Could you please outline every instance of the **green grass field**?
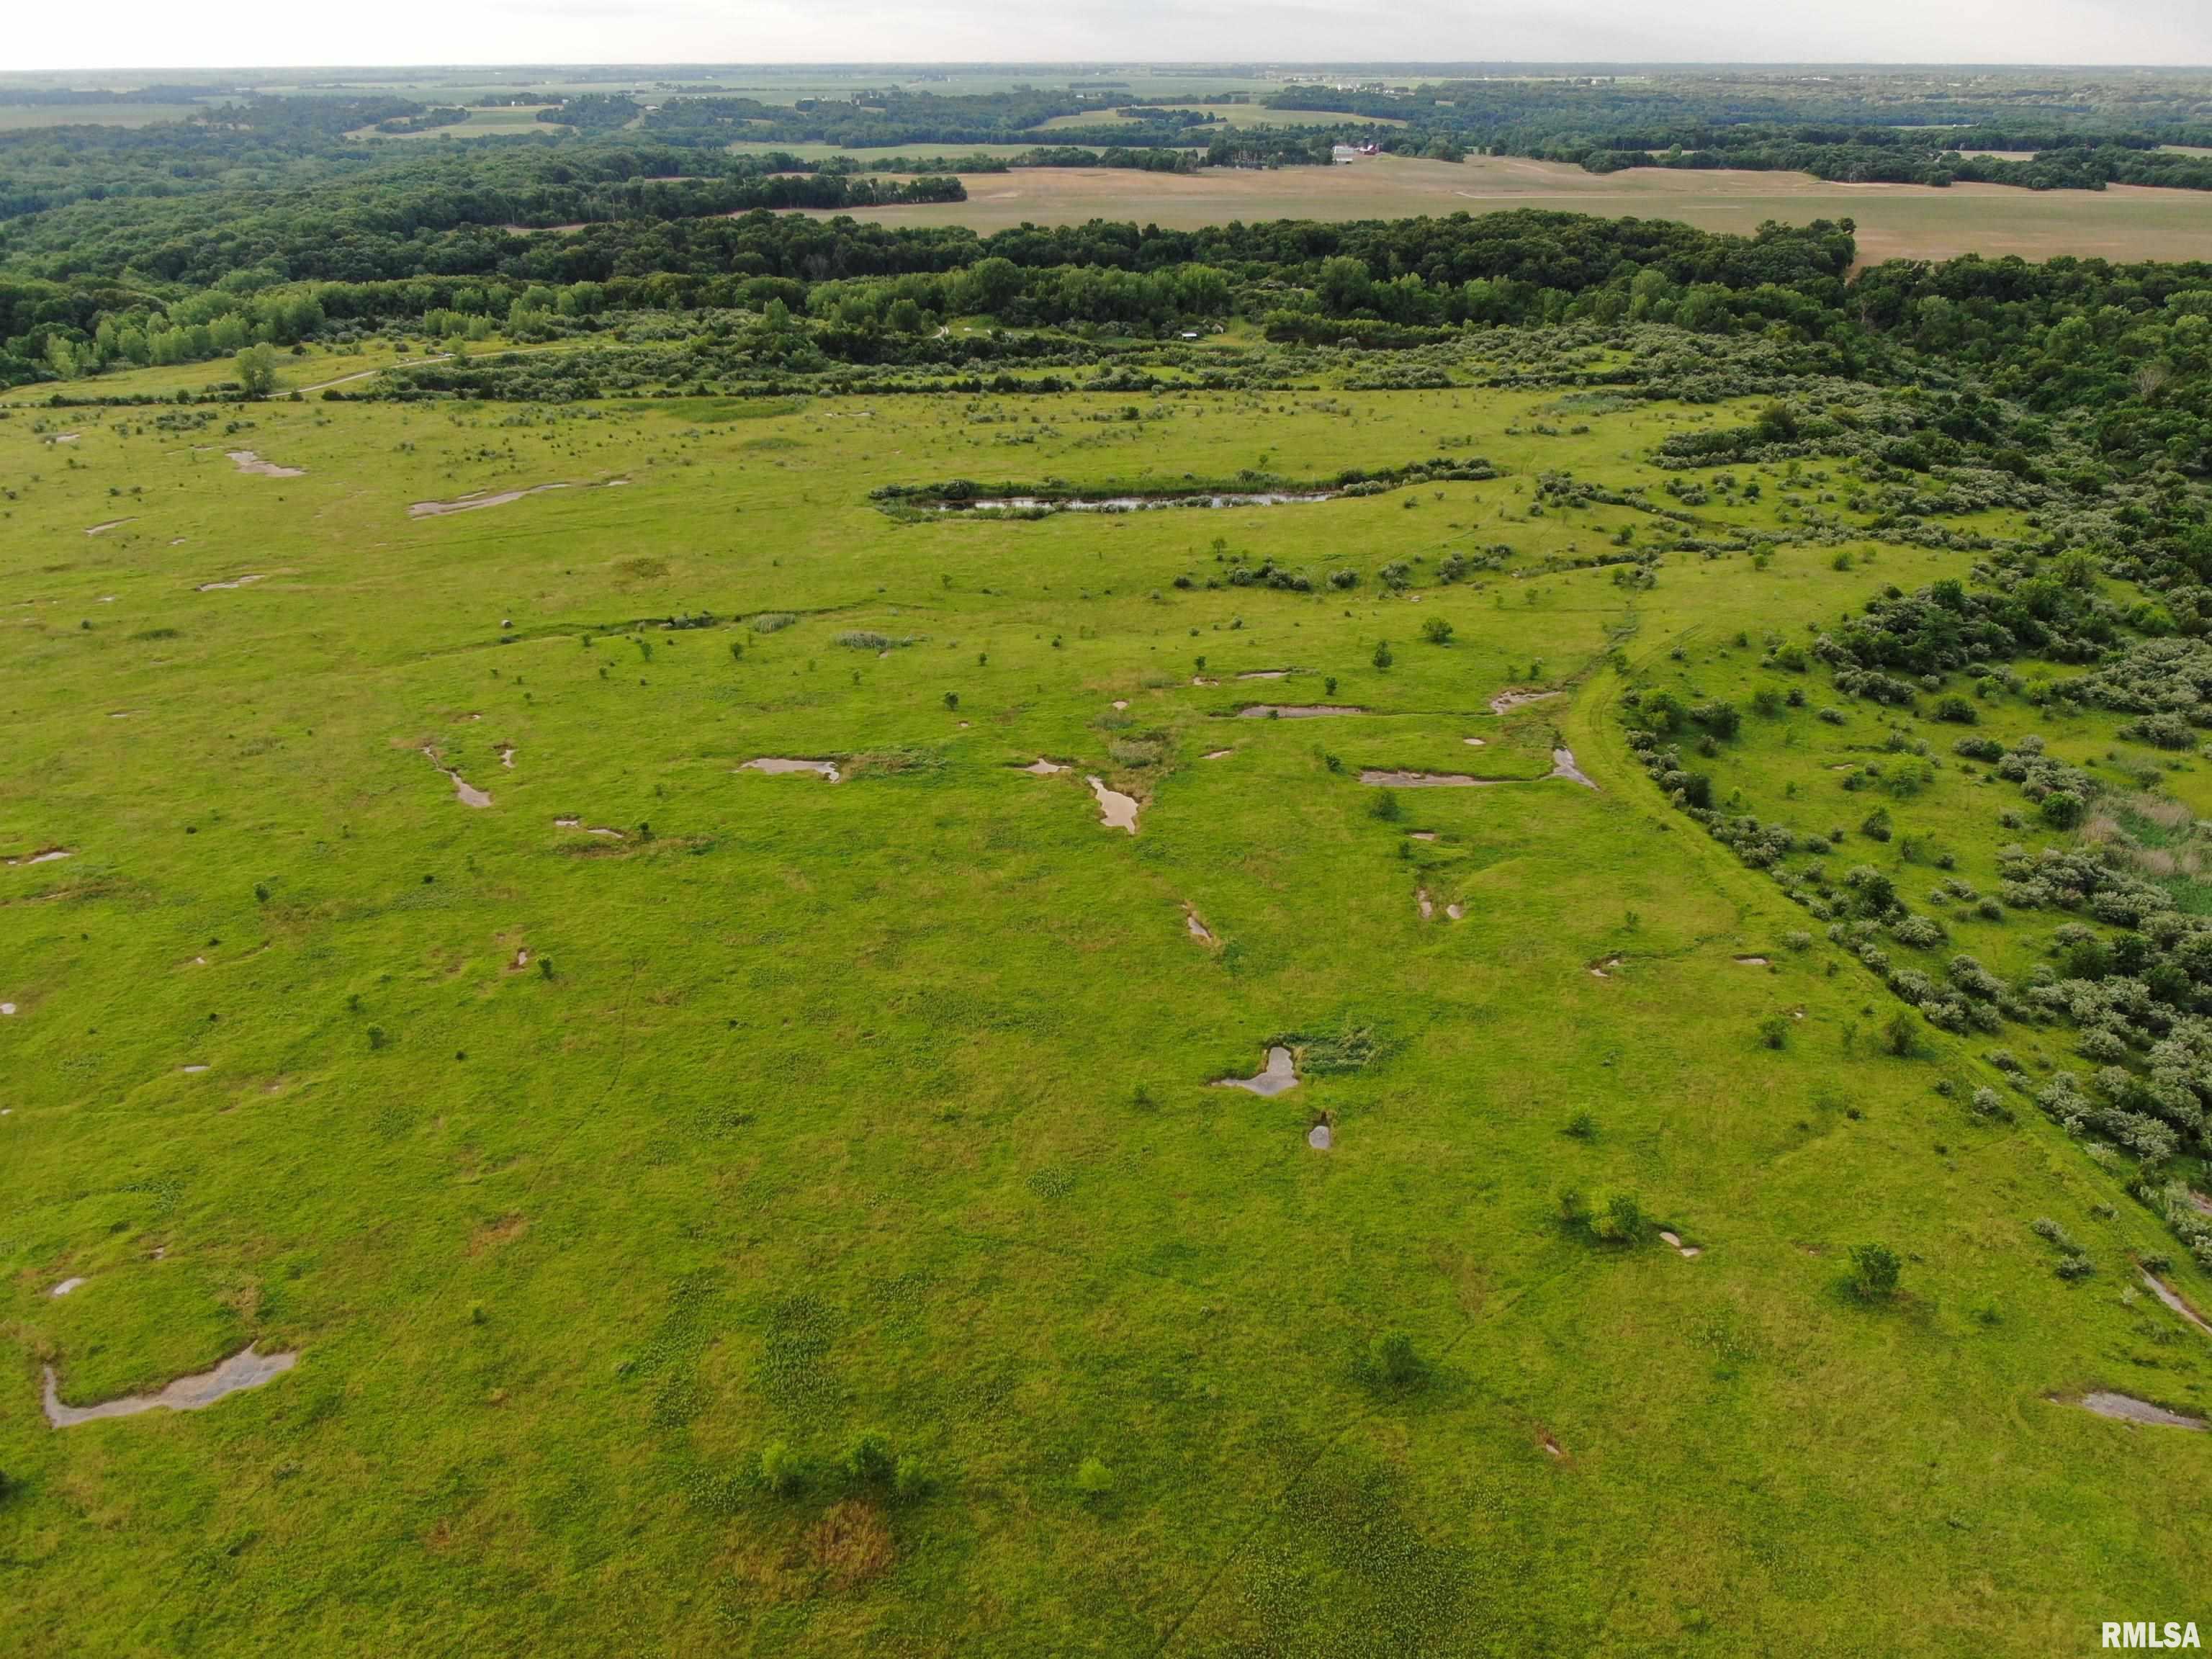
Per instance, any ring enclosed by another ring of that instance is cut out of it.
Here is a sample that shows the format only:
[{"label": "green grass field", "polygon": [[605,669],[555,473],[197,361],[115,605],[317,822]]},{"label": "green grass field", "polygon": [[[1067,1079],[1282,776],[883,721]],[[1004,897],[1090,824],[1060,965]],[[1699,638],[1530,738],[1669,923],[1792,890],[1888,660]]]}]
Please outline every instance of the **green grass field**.
[{"label": "green grass field", "polygon": [[0,132],[69,125],[137,127],[183,119],[199,112],[198,105],[132,104],[85,104],[80,105],[13,104],[0,100]]},{"label": "green grass field", "polygon": [[[1892,583],[1965,574],[1973,556],[1881,544],[1665,562],[1648,592],[1542,562],[1601,552],[1627,509],[1531,510],[1537,472],[1657,487],[1652,443],[1736,411],[1462,391],[736,402],[9,411],[0,428],[6,656],[0,814],[0,1234],[15,1358],[0,1399],[0,1651],[70,1653],[2075,1654],[2102,1620],[2188,1609],[2202,1578],[2212,1436],[2106,1422],[2067,1401],[2108,1388],[2201,1414],[2212,1404],[2212,1345],[2130,1285],[2127,1255],[2170,1248],[2161,1229],[2033,1107],[1992,1125],[1936,1090],[1995,1080],[1978,1042],[1929,1031],[1916,1059],[1880,1051],[1890,994],[1755,873],[1668,807],[1626,744],[1618,697],[1630,682],[1747,697],[1765,634],[1800,636]],[[1393,465],[1444,453],[1487,455],[1502,477],[1302,506],[901,523],[868,490],[952,477],[1088,483]],[[1716,778],[1766,811],[1857,822],[1871,799],[1835,782],[1887,729],[1862,709],[1750,720]],[[79,1406],[201,1371],[248,1344],[298,1353],[294,1370],[206,1410],[49,1427],[40,1368]],[[2013,793],[1949,771],[1897,812],[1987,885]],[[1559,1218],[1561,1187],[1626,1189],[1686,1245],[1600,1246]],[[1869,1306],[1845,1288],[1850,1247],[1878,1240],[1904,1259],[1900,1297]],[[1206,585],[1264,560],[1361,577],[1349,592]],[[1228,1089],[1279,1038],[1298,1048],[1304,1081],[1272,1100]],[[1786,524],[1791,487],[1698,509],[1713,529]],[[1994,963],[2027,961],[2048,921],[1958,930]],[[2028,1223],[2050,1215],[2104,1265],[2068,1285]],[[1492,787],[1378,790],[1366,768],[1478,774]],[[2039,726],[2077,759],[2104,753],[2118,716]],[[840,1461],[872,1429],[905,1470],[888,1484]],[[1136,834],[1102,825],[1087,775],[1139,801]],[[1504,568],[1445,586],[1438,562],[1504,544]],[[553,483],[572,487],[441,516],[410,506]],[[835,759],[841,781],[744,769],[756,757]],[[1260,702],[1360,708],[1323,720],[1240,718]],[[1373,1345],[1405,1333],[1414,1374],[1392,1380]],[[782,1494],[755,1479],[772,1443],[796,1470]],[[2172,788],[2212,811],[2205,769],[2190,762]],[[1597,787],[1545,776],[1565,745]],[[299,475],[240,472],[240,449]]]},{"label": "green grass field", "polygon": [[550,106],[496,105],[487,106],[469,106],[465,121],[452,125],[397,134],[379,133],[374,126],[361,129],[348,136],[359,138],[393,138],[410,142],[442,137],[458,139],[538,135],[569,131],[565,125],[550,125],[537,119],[539,111]]}]

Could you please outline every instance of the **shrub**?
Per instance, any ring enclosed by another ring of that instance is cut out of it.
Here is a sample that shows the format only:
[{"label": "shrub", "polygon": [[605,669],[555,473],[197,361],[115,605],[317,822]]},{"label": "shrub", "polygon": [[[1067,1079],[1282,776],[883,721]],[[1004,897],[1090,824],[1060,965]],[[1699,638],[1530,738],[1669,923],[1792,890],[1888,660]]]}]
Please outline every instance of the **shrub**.
[{"label": "shrub", "polygon": [[932,1483],[926,1466],[919,1457],[908,1453],[897,1459],[893,1478],[894,1495],[903,1501],[913,1501],[927,1494]]},{"label": "shrub", "polygon": [[1879,842],[1887,843],[1892,838],[1893,828],[1891,817],[1886,808],[1877,808],[1861,823],[1861,833]]},{"label": "shrub", "polygon": [[876,1431],[864,1431],[855,1437],[845,1452],[842,1463],[846,1474],[855,1483],[866,1486],[884,1484],[891,1479],[896,1467],[886,1437]]},{"label": "shrub", "polygon": [[1910,1012],[1899,1008],[1882,1028],[1885,1049],[1895,1057],[1909,1058],[1918,1053],[1919,1042],[1917,1025]]},{"label": "shrub", "polygon": [[1572,1138],[1585,1140],[1594,1139],[1597,1130],[1597,1125],[1594,1115],[1587,1111],[1581,1111],[1573,1115],[1565,1127],[1564,1133]]},{"label": "shrub", "polygon": [[1900,1261],[1894,1252],[1884,1244],[1869,1243],[1852,1246],[1850,1252],[1851,1288],[1863,1300],[1872,1301],[1887,1299],[1895,1294],[1900,1277]]},{"label": "shrub", "polygon": [[799,619],[795,614],[786,612],[763,612],[753,617],[750,624],[756,632],[764,635],[772,634],[793,626]]},{"label": "shrub", "polygon": [[1933,717],[1939,721],[1964,725],[1975,725],[1978,720],[1978,712],[1971,702],[1962,696],[1953,695],[1940,698],[1933,708]]},{"label": "shrub", "polygon": [[1602,1243],[1634,1243],[1643,1237],[1649,1223],[1638,1199],[1631,1193],[1619,1190],[1598,1194],[1589,1210],[1584,1222],[1592,1237]]},{"label": "shrub", "polygon": [[1759,1035],[1764,1046],[1770,1049],[1780,1050],[1785,1048],[1789,1036],[1790,1022],[1784,1015],[1773,1014],[1761,1020],[1759,1028]]},{"label": "shrub", "polygon": [[1731,703],[1723,701],[1716,701],[1701,706],[1692,711],[1691,718],[1717,738],[1723,740],[1735,737],[1741,726],[1741,712]]},{"label": "shrub", "polygon": [[1387,641],[1378,642],[1372,657],[1372,662],[1375,669],[1387,671],[1395,660]]},{"label": "shrub", "polygon": [[798,1460],[786,1442],[780,1438],[767,1442],[760,1452],[757,1468],[758,1481],[763,1489],[775,1496],[787,1496],[797,1489],[800,1480]]},{"label": "shrub", "polygon": [[1378,791],[1370,808],[1370,815],[1378,820],[1388,823],[1395,823],[1402,817],[1403,809],[1395,792],[1386,788]]},{"label": "shrub", "polygon": [[2046,824],[2056,829],[2070,829],[2081,823],[2085,809],[2081,798],[2071,791],[2057,788],[2045,797],[2039,807],[2040,815]]},{"label": "shrub", "polygon": [[1389,1387],[1401,1387],[1417,1378],[1422,1370],[1410,1334],[1401,1330],[1392,1330],[1375,1338],[1370,1346],[1370,1358],[1373,1373],[1379,1381]]},{"label": "shrub", "polygon": [[1116,1485],[1116,1479],[1112,1470],[1100,1459],[1093,1455],[1084,1458],[1079,1467],[1074,1478],[1075,1489],[1086,1502],[1096,1502],[1111,1494]]},{"label": "shrub", "polygon": [[1441,646],[1448,644],[1453,636],[1454,629],[1452,623],[1442,617],[1432,616],[1425,619],[1422,626],[1422,636],[1428,643]]}]

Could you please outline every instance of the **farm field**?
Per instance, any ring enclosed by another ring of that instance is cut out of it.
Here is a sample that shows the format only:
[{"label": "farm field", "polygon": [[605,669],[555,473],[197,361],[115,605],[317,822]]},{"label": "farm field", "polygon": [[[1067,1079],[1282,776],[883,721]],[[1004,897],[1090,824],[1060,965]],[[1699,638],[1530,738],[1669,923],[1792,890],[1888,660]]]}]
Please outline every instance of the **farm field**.
[{"label": "farm field", "polygon": [[385,138],[413,141],[444,137],[458,139],[541,135],[548,131],[565,131],[566,127],[538,120],[539,111],[550,106],[543,104],[532,106],[501,105],[468,107],[468,119],[455,125],[396,134],[379,133],[373,126],[362,129],[349,136],[363,138]]},{"label": "farm field", "polygon": [[855,217],[895,225],[965,224],[984,233],[1027,223],[1079,223],[1096,217],[1188,229],[1231,220],[1389,218],[1522,208],[1673,219],[1711,230],[1748,234],[1767,220],[1801,224],[1820,216],[1854,218],[1863,260],[1949,258],[1968,253],[2044,259],[2061,254],[2121,259],[2212,258],[2212,216],[2198,192],[2115,185],[2105,191],[2037,192],[2005,185],[1832,185],[1797,174],[1649,169],[1600,176],[1568,164],[1476,155],[1460,164],[1380,155],[1346,167],[1247,171],[1210,169],[1189,176],[1108,169],[1036,169],[966,177],[966,202],[845,209]]},{"label": "farm field", "polygon": [[[2187,1608],[2209,1545],[2212,1435],[2103,1419],[2074,1402],[2109,1389],[2199,1417],[2212,1408],[2212,1340],[2137,1286],[2139,1257],[2202,1310],[2212,1279],[1964,1033],[1886,1049],[1888,988],[1665,797],[1632,746],[1627,692],[1759,707],[1710,764],[1718,797],[1817,831],[1884,801],[1898,834],[1838,840],[1920,904],[1943,874],[1994,890],[2018,797],[1954,761],[1950,727],[1765,662],[1885,590],[1960,578],[2027,522],[2011,507],[1956,518],[1957,545],[1924,544],[1856,507],[1842,548],[1805,534],[1808,514],[1860,483],[1856,460],[1702,468],[1691,516],[1716,553],[1577,568],[1650,530],[1662,440],[1752,421],[1764,404],[1455,388],[48,408],[18,400],[0,417],[0,1236],[13,1358],[0,1390],[0,1651],[200,1653],[1960,1653],[2083,1652],[2115,1603]],[[1322,480],[1443,457],[1495,471],[1308,502],[1012,518],[886,510],[872,489],[962,480],[1111,491],[1237,477]],[[1995,689],[1976,728],[2212,814],[2212,764]],[[248,1346],[295,1363],[214,1408],[51,1426],[41,1406],[88,1407],[206,1370]],[[2058,919],[1967,913],[1951,946],[2022,972]],[[1633,1194],[1656,1231],[1610,1245],[1563,1213],[1560,1193]],[[1843,783],[1926,740],[1939,763],[1911,796]],[[1850,1250],[1878,1242],[1902,1260],[1893,1303],[1852,1294]],[[2029,1077],[2076,1061],[2056,1026],[2002,1036]],[[1272,1096],[1213,1085],[1260,1076],[1281,1046],[1298,1081]],[[2062,1279],[2041,1218],[2103,1265]],[[1315,174],[1412,190],[1407,162]],[[291,361],[289,386],[391,358]],[[158,394],[216,367],[135,372]]]},{"label": "farm field", "polygon": [[92,125],[133,128],[184,119],[199,112],[199,106],[186,104],[94,104],[70,105],[9,104],[0,94],[0,132],[65,125]]}]

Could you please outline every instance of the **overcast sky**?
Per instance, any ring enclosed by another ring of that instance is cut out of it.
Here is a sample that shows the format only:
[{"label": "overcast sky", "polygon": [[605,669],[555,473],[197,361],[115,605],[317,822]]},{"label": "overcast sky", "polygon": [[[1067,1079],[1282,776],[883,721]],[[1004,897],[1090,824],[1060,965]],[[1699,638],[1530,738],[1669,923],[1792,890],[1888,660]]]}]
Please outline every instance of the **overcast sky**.
[{"label": "overcast sky", "polygon": [[169,0],[107,0],[92,9],[14,0],[0,45],[0,70],[169,66],[642,63],[811,63],[1127,61],[1493,61],[2212,64],[2212,0],[380,0],[365,9],[289,0],[232,0],[187,8]]}]

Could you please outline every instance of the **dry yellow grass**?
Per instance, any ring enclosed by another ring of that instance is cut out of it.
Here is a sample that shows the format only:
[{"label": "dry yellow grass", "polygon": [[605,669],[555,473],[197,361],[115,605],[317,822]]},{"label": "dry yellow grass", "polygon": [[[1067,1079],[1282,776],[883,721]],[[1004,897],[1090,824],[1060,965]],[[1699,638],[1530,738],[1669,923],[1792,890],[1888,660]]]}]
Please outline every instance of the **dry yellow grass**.
[{"label": "dry yellow grass", "polygon": [[1863,258],[1948,258],[1968,253],[2043,258],[2063,253],[2119,259],[2212,259],[2212,203],[2196,192],[2117,185],[2105,191],[2033,191],[2002,185],[1832,185],[1794,173],[1648,169],[1599,177],[1571,165],[1481,156],[1457,164],[1381,156],[1348,167],[1158,174],[1117,169],[1036,169],[967,176],[967,202],[865,209],[854,216],[893,224],[965,224],[987,232],[1023,224],[1079,222],[1096,217],[1190,229],[1235,220],[1384,218],[1527,208],[1678,220],[1715,231],[1749,233],[1767,219],[1801,223],[1821,216],[1855,218]]}]

